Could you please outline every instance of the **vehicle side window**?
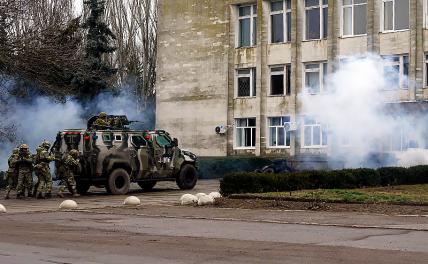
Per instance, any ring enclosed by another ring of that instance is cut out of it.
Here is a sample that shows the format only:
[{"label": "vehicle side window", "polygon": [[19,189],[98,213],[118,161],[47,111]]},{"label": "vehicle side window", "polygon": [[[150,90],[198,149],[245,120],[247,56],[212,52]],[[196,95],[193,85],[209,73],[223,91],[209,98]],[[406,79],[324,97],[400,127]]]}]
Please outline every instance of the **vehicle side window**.
[{"label": "vehicle side window", "polygon": [[120,141],[118,142],[122,141],[122,136],[120,135],[115,135],[115,141]]},{"label": "vehicle side window", "polygon": [[156,142],[162,147],[168,146],[171,145],[171,142],[167,137],[160,135],[156,137]]},{"label": "vehicle side window", "polygon": [[143,137],[139,136],[132,136],[132,138],[131,139],[133,144],[137,147],[142,147],[147,146],[147,143]]},{"label": "vehicle side window", "polygon": [[106,142],[111,142],[112,141],[111,136],[110,134],[103,134],[102,138],[103,136],[103,141]]}]

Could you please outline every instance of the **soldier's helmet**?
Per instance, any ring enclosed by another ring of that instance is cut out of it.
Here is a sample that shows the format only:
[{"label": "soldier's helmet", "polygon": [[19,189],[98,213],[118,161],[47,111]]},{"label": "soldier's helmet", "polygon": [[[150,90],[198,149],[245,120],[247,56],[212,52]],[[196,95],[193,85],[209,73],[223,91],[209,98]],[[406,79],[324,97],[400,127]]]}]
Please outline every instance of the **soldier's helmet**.
[{"label": "soldier's helmet", "polygon": [[100,113],[99,114],[99,118],[106,118],[107,117],[107,113],[106,112],[102,112]]},{"label": "soldier's helmet", "polygon": [[40,146],[45,149],[49,150],[51,146],[50,142],[46,140],[44,140]]},{"label": "soldier's helmet", "polygon": [[75,158],[79,156],[79,151],[74,149],[70,151],[69,154],[73,157]]},{"label": "soldier's helmet", "polygon": [[21,152],[25,152],[29,151],[29,146],[26,144],[21,144],[19,147],[19,151]]}]

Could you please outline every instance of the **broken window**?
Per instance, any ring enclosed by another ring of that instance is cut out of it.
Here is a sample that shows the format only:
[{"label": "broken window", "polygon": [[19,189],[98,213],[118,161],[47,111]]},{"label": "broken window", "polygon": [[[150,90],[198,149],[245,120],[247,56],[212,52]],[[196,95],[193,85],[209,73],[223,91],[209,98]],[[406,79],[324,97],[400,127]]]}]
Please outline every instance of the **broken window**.
[{"label": "broken window", "polygon": [[305,0],[305,14],[306,36],[306,40],[312,40],[316,39],[327,38],[328,28],[328,0]]},{"label": "broken window", "polygon": [[305,90],[307,93],[314,94],[318,94],[321,92],[325,90],[325,84],[327,76],[327,63],[325,62],[318,62],[316,63],[306,63],[305,66]]},{"label": "broken window", "polygon": [[306,116],[305,118],[304,116],[303,139],[304,140],[303,145],[305,147],[322,147],[327,146],[328,142],[328,135],[326,130],[326,126],[321,125],[315,118]]},{"label": "broken window", "polygon": [[249,69],[241,69],[237,70],[237,76],[236,80],[237,84],[237,97],[255,97],[256,95],[256,72],[255,68],[251,68]]},{"label": "broken window", "polygon": [[268,119],[269,123],[269,146],[275,148],[286,147],[290,147],[291,137],[291,131],[287,131],[285,127],[286,127],[287,123],[290,127],[291,125],[290,118],[289,116],[286,116],[282,117],[271,117]]},{"label": "broken window", "polygon": [[238,6],[239,14],[239,32],[238,47],[248,47],[256,45],[257,33],[257,5],[249,5],[247,6]]},{"label": "broken window", "polygon": [[384,62],[384,76],[387,83],[387,89],[407,89],[409,86],[408,73],[409,75],[409,59],[408,55],[396,55],[392,56],[383,56]]},{"label": "broken window", "polygon": [[291,0],[276,0],[271,2],[271,43],[280,43],[287,42],[291,41]]},{"label": "broken window", "polygon": [[367,14],[367,0],[342,0],[342,18],[343,22],[342,27],[343,36],[349,36],[366,34]]},{"label": "broken window", "polygon": [[409,29],[409,0],[383,0],[383,31],[391,31]]},{"label": "broken window", "polygon": [[235,143],[236,148],[253,148],[255,147],[256,139],[256,119],[254,118],[239,118],[235,120],[236,128],[236,145]]},{"label": "broken window", "polygon": [[288,65],[284,66],[272,66],[270,70],[270,77],[271,75],[270,82],[270,95],[290,95],[291,93],[290,74],[291,76],[291,65]]}]

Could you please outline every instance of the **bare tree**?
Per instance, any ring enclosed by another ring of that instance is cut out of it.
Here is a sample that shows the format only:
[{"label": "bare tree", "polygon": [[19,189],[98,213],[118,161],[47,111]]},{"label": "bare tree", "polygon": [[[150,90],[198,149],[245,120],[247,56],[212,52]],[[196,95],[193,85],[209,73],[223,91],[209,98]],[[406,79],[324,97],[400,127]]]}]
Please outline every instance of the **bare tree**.
[{"label": "bare tree", "polygon": [[126,1],[118,0],[106,0],[107,5],[106,20],[117,37],[118,41],[117,45],[118,49],[114,56],[109,58],[112,64],[119,69],[118,75],[120,84],[134,82],[135,88],[135,92],[139,101],[140,110],[144,110],[149,105],[154,103],[155,99],[156,68],[157,36],[157,0],[130,0]]}]

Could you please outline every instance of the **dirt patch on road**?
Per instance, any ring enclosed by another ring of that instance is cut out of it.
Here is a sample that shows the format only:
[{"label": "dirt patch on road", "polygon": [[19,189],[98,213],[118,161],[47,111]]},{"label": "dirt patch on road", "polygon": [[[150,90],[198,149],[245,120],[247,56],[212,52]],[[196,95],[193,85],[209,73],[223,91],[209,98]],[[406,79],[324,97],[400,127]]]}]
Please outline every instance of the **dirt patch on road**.
[{"label": "dirt patch on road", "polygon": [[393,215],[428,215],[428,206],[393,205],[389,204],[359,204],[337,203],[315,202],[286,201],[282,200],[247,199],[240,199],[222,198],[216,200],[216,207],[223,208],[259,209],[269,209],[292,210],[304,210],[323,211],[346,212],[356,212],[371,213]]}]

